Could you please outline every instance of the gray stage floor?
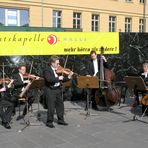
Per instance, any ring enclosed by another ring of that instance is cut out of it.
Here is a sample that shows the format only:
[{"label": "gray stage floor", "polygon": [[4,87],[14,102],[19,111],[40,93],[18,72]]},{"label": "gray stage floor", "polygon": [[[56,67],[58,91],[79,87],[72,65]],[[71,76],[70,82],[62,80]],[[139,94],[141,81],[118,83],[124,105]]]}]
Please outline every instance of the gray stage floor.
[{"label": "gray stage floor", "polygon": [[[23,120],[16,121],[18,113],[15,115],[11,123],[12,129],[8,130],[0,125],[0,148],[120,148],[148,148],[148,124],[138,121],[130,121],[133,117],[133,111],[130,106],[130,103],[125,102],[125,104],[117,105],[110,108],[114,109],[110,111],[96,111],[89,109],[91,116],[86,116],[86,112],[84,110],[85,102],[77,102],[65,101],[65,119],[69,124],[69,126],[65,126],[57,125],[56,120],[56,115],[55,118],[55,128],[51,129],[45,126],[46,118],[46,111],[40,105],[40,109],[41,117],[39,122],[37,119],[38,104],[33,104],[33,113],[29,113],[26,117],[26,120],[29,120],[31,124],[21,132],[19,131],[25,126]],[[141,111],[140,105],[136,110],[138,114],[138,119],[140,119]],[[148,117],[144,117],[142,120],[148,122]]]}]

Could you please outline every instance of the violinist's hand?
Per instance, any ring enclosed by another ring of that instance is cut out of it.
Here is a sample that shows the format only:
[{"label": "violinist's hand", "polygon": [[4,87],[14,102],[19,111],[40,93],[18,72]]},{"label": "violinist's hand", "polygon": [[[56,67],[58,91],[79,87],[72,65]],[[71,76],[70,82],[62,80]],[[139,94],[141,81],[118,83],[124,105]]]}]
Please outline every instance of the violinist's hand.
[{"label": "violinist's hand", "polygon": [[4,87],[0,89],[0,92],[2,92],[6,91],[6,88]]},{"label": "violinist's hand", "polygon": [[10,82],[7,87],[10,88],[11,88],[14,81],[15,80],[11,79]]},{"label": "violinist's hand", "polygon": [[33,74],[30,74],[29,77],[33,79],[37,79],[37,81],[40,77]]},{"label": "violinist's hand", "polygon": [[103,61],[106,62],[107,62],[107,60],[105,56],[103,55],[101,55],[101,59],[105,60]]},{"label": "violinist's hand", "polygon": [[87,77],[91,77],[91,75],[86,75]]},{"label": "violinist's hand", "polygon": [[60,79],[58,80],[63,80],[65,78],[62,76],[57,77]]},{"label": "violinist's hand", "polygon": [[30,83],[30,80],[25,80],[23,81],[24,85],[26,82],[27,84]]},{"label": "violinist's hand", "polygon": [[36,81],[37,80],[41,78],[38,76],[35,77]]},{"label": "violinist's hand", "polygon": [[73,74],[75,74],[71,71],[69,75],[68,74],[68,79],[71,79]]}]

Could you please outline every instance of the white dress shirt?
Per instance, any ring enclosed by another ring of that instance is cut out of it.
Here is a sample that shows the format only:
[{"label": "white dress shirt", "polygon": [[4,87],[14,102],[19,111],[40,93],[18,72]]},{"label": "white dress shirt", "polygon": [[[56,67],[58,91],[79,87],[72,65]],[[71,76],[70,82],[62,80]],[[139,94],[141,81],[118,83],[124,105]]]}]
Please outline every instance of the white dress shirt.
[{"label": "white dress shirt", "polygon": [[93,60],[94,71],[94,75],[95,77],[98,71],[98,60],[96,58],[95,60]]},{"label": "white dress shirt", "polygon": [[[58,77],[57,72],[56,74],[55,68],[54,68],[51,66],[52,69],[56,78]],[[55,82],[54,87],[56,87],[60,86],[60,82],[56,83]]]},{"label": "white dress shirt", "polygon": [[22,81],[24,81],[23,75],[20,73],[19,74],[20,76]]},{"label": "white dress shirt", "polygon": [[146,79],[147,77],[148,79],[148,73],[146,72],[145,72],[140,75],[144,75]]}]

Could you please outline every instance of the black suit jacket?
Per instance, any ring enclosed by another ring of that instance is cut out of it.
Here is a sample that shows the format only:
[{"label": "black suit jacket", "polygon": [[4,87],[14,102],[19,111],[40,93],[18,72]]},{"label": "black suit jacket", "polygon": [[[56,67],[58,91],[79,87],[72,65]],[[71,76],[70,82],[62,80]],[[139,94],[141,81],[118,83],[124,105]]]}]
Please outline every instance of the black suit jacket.
[{"label": "black suit jacket", "polygon": [[[13,76],[14,82],[13,81],[14,85],[13,94],[14,97],[18,97],[21,93],[22,92],[22,88],[26,86],[27,84],[28,83],[23,83],[23,82],[19,73],[18,73]],[[33,93],[32,90],[27,90],[26,94],[28,98],[29,99],[33,97]]]},{"label": "black suit jacket", "polygon": [[[61,82],[60,81],[58,77],[55,77],[54,72],[51,67],[52,66],[47,66],[44,71],[43,74],[43,75],[45,82],[45,86],[50,88],[54,88],[55,83]],[[65,81],[70,80],[66,77],[65,76],[63,81]]]},{"label": "black suit jacket", "polygon": [[146,85],[147,87],[148,85],[148,76],[146,79],[144,75],[141,74],[144,72],[140,72],[140,74],[139,74],[143,79]]},{"label": "black suit jacket", "polygon": [[16,97],[18,95],[22,92],[22,88],[27,84],[24,84],[22,80],[20,75],[19,74],[18,72],[17,74],[16,74],[13,76],[14,82],[13,81],[14,85],[14,89],[13,93]]},{"label": "black suit jacket", "polygon": [[[93,76],[95,71],[94,70],[93,60],[91,59],[90,59],[87,64],[86,69],[86,75],[90,75]],[[100,60],[101,59],[97,58],[98,62],[98,74],[100,70]],[[104,62],[103,64],[105,68],[108,68],[108,66],[107,62]]]},{"label": "black suit jacket", "polygon": [[6,91],[5,92],[1,92],[0,95],[0,101],[3,100],[12,101],[11,97],[12,98],[11,96],[12,88],[8,88],[6,85]]}]

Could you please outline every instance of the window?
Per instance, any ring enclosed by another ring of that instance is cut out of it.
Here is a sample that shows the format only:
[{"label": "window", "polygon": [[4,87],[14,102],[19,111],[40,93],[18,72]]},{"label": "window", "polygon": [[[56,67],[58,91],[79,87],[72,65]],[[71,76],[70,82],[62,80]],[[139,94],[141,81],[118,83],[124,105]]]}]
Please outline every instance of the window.
[{"label": "window", "polygon": [[144,32],[144,19],[139,19],[139,32]]},{"label": "window", "polygon": [[146,1],[144,0],[140,0],[140,3],[144,3]]},{"label": "window", "polygon": [[6,13],[5,18],[6,26],[20,26],[20,11],[15,9],[5,9],[5,15]]},{"label": "window", "polygon": [[0,26],[5,26],[5,9],[4,8],[0,8]]},{"label": "window", "polygon": [[20,26],[29,26],[29,16],[28,18],[29,14],[28,11],[24,10],[20,10],[20,18],[21,22],[20,20]]},{"label": "window", "polygon": [[73,13],[73,28],[76,29],[80,29],[81,27],[81,13]]},{"label": "window", "polygon": [[94,31],[94,32],[99,30],[99,15],[93,14],[92,15],[92,29],[90,30]]},{"label": "window", "polygon": [[28,26],[29,24],[29,17],[28,10],[24,10],[12,9],[0,8],[0,25],[5,26]]},{"label": "window", "polygon": [[116,30],[116,16],[109,16],[109,32],[115,32]]},{"label": "window", "polygon": [[59,11],[55,11],[54,9],[53,14],[53,27],[57,28],[61,28],[61,13],[63,12]]},{"label": "window", "polygon": [[130,18],[125,18],[125,32],[131,32],[131,25],[132,19]]}]

